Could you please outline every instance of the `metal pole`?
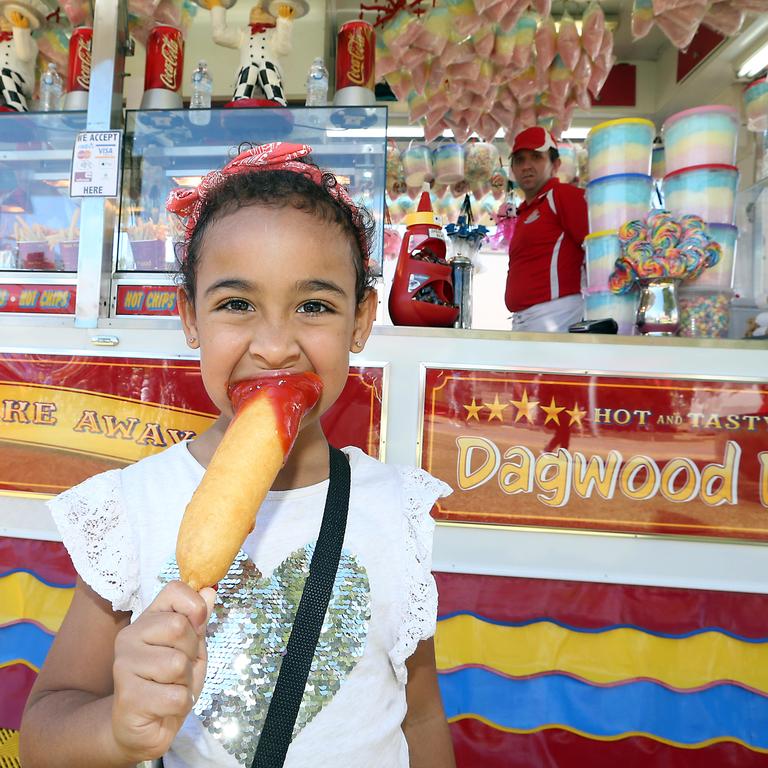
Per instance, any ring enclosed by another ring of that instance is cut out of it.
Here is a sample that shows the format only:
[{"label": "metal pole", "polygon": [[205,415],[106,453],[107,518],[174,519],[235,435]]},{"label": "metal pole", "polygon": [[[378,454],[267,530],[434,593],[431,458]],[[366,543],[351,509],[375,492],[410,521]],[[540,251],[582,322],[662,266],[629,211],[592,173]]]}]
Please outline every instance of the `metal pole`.
[{"label": "metal pole", "polygon": [[[86,127],[89,131],[114,129],[122,126],[122,100],[125,56],[127,48],[127,0],[96,0],[94,11],[94,28],[91,53],[92,63]],[[111,277],[115,215],[115,206],[108,208],[106,198],[83,198],[81,204],[79,254],[75,325],[79,327],[97,327],[99,318],[107,314],[107,301],[100,298],[109,296],[108,286]]]}]

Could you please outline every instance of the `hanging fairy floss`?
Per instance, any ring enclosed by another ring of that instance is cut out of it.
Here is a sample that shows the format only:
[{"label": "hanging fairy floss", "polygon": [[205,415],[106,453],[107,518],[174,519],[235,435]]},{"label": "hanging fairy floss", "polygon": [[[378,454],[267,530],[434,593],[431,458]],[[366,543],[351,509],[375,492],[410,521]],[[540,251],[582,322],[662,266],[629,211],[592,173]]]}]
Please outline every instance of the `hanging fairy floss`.
[{"label": "hanging fairy floss", "polygon": [[283,106],[287,106],[279,61],[280,57],[288,56],[292,49],[292,27],[294,18],[305,14],[308,8],[296,1],[269,3],[265,0],[253,6],[250,12],[249,23],[246,27],[236,29],[226,26],[226,8],[234,4],[223,0],[202,0],[200,4],[205,4],[211,9],[212,37],[216,44],[240,50],[240,66],[232,99],[233,102],[248,99],[264,100]]}]

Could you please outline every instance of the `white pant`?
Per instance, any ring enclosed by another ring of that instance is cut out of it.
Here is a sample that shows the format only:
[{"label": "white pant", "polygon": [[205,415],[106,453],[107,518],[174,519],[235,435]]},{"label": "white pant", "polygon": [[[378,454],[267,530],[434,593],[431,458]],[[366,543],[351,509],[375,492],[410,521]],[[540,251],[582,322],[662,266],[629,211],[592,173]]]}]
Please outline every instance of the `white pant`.
[{"label": "white pant", "polygon": [[584,302],[581,294],[575,294],[534,305],[524,310],[512,314],[512,331],[538,332],[567,332],[570,325],[583,319]]}]

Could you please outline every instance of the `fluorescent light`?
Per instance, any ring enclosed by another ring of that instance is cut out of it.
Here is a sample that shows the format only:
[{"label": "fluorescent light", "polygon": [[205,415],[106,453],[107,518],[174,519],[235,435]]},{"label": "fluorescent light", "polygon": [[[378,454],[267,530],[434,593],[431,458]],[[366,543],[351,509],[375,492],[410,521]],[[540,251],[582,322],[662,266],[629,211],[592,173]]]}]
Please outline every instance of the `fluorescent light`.
[{"label": "fluorescent light", "polygon": [[424,138],[424,129],[420,126],[387,126],[387,136],[393,138]]},{"label": "fluorescent light", "polygon": [[[454,138],[454,135],[451,129],[446,129],[441,134],[443,138]],[[494,137],[499,139],[503,138],[506,134],[504,128],[498,130]],[[472,139],[480,138],[478,134],[473,132],[468,138]]]},{"label": "fluorescent light", "polygon": [[591,128],[585,127],[571,127],[562,133],[562,138],[567,139],[580,139],[582,140],[586,138]]},{"label": "fluorescent light", "polygon": [[[418,126],[389,126],[387,129],[387,138],[423,138],[424,134],[423,129]],[[562,134],[562,138],[567,139],[585,139],[591,128],[585,127],[571,127]],[[353,131],[338,132],[334,131],[328,131],[328,136],[349,136],[353,134]],[[442,138],[452,139],[454,136],[452,129],[446,129],[441,134]],[[503,139],[506,133],[505,129],[500,128],[495,135],[494,139]],[[469,139],[479,138],[478,133],[472,133]],[[370,132],[365,135],[370,136]]]},{"label": "fluorescent light", "polygon": [[737,73],[737,77],[742,78],[750,78],[755,76],[768,67],[768,41],[749,56],[739,67]]},{"label": "fluorescent light", "polygon": [[382,127],[374,128],[354,128],[338,130],[326,130],[326,136],[332,138],[384,138],[390,134]]}]

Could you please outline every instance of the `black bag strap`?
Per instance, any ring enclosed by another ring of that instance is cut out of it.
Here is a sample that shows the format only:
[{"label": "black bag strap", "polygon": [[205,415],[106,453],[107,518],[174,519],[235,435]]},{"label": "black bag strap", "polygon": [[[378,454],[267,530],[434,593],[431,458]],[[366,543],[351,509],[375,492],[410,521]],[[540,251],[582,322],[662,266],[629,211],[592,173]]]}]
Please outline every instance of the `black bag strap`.
[{"label": "black bag strap", "polygon": [[297,612],[251,768],[282,768],[292,738],[293,730],[335,580],[345,533],[350,493],[350,469],[346,454],[330,445],[330,465],[329,484],[321,526]]}]

